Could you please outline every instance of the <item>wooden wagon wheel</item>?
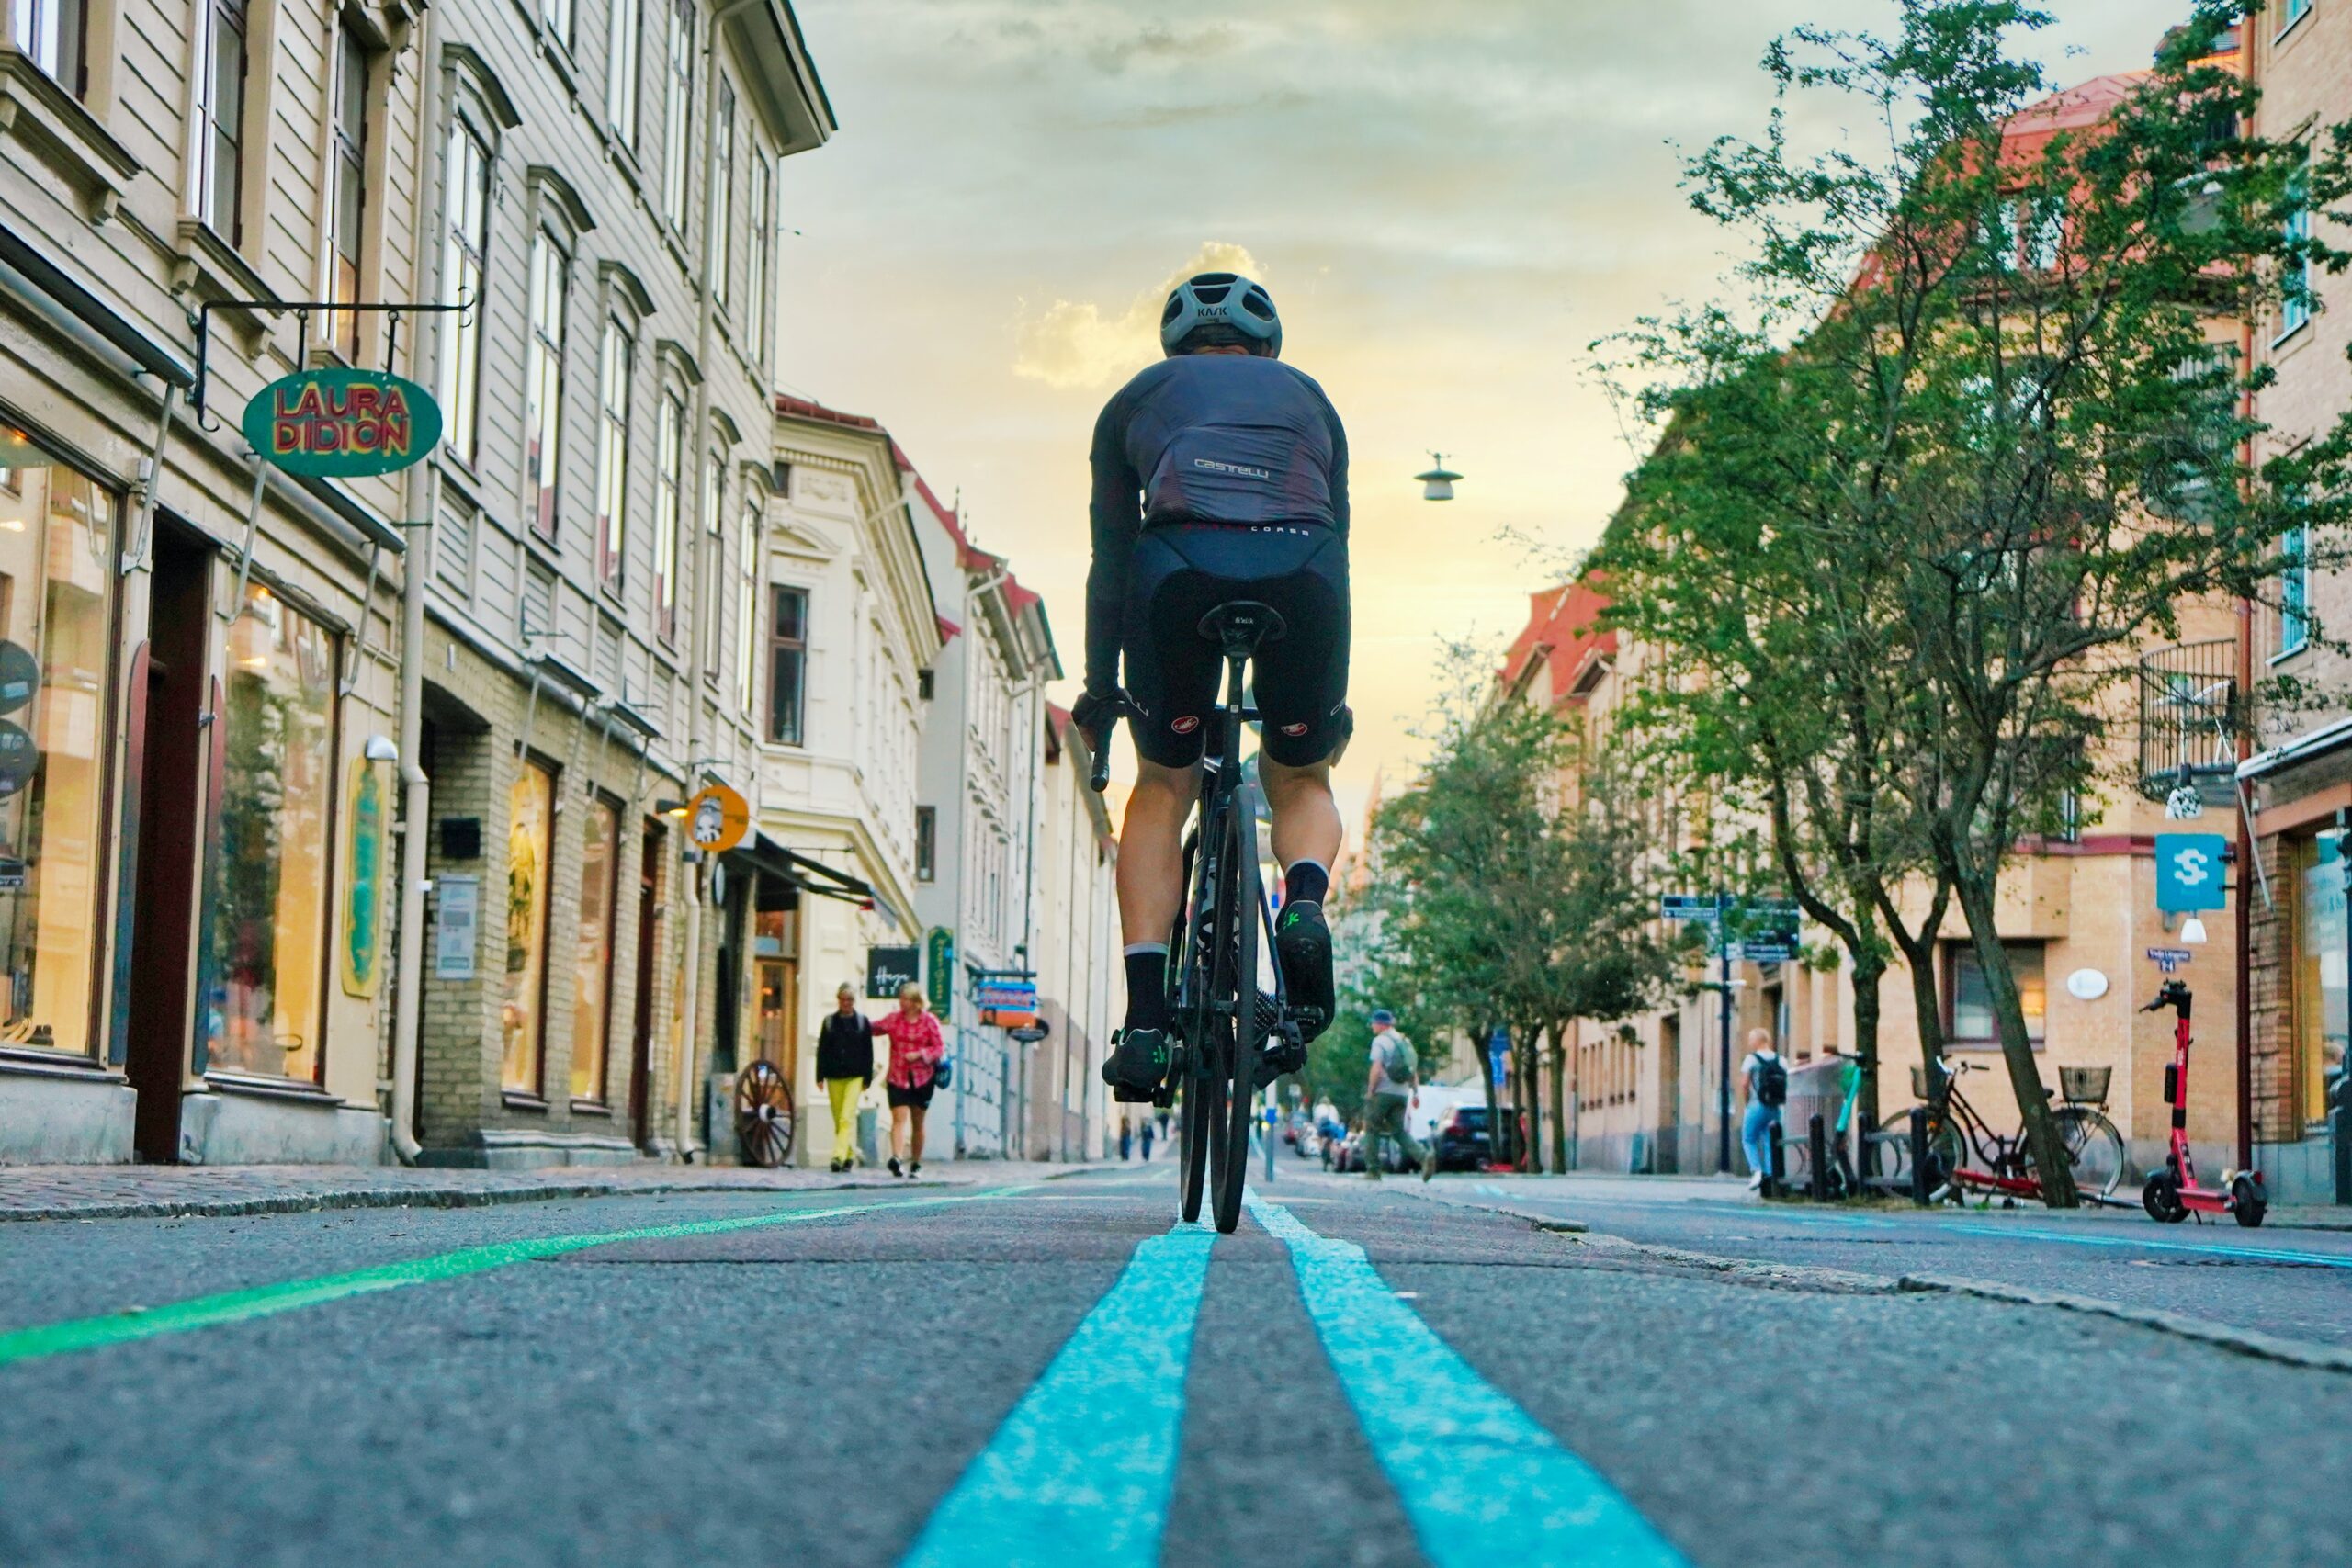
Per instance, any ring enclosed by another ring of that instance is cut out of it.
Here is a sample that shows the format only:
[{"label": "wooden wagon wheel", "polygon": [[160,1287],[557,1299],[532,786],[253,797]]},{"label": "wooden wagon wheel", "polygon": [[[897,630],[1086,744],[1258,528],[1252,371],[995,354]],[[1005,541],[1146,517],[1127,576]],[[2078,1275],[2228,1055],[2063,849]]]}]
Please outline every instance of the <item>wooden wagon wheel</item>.
[{"label": "wooden wagon wheel", "polygon": [[736,1128],[739,1149],[745,1163],[770,1168],[783,1165],[790,1156],[795,1135],[794,1108],[789,1085],[775,1066],[765,1060],[754,1060],[737,1075],[735,1089]]}]

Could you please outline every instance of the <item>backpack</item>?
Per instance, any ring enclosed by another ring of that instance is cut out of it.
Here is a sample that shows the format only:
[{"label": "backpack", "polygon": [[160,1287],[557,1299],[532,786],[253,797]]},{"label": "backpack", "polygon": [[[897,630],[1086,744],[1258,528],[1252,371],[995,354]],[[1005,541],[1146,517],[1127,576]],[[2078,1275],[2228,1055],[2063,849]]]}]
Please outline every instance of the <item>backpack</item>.
[{"label": "backpack", "polygon": [[1776,1110],[1786,1103],[1788,1089],[1788,1075],[1785,1064],[1776,1055],[1759,1059],[1757,1079],[1757,1098],[1764,1105]]},{"label": "backpack", "polygon": [[1393,1030],[1383,1039],[1381,1061],[1384,1077],[1388,1084],[1402,1088],[1418,1084],[1418,1056],[1414,1046],[1402,1033]]}]

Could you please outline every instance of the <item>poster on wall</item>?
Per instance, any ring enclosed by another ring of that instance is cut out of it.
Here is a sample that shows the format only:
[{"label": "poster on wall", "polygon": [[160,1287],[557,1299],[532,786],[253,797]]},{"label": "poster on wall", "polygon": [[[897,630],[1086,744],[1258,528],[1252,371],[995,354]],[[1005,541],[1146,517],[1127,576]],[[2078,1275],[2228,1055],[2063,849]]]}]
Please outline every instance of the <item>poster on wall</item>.
[{"label": "poster on wall", "polygon": [[381,765],[362,760],[355,762],[346,804],[346,862],[349,871],[344,915],[344,940],[340,947],[342,985],[346,994],[360,998],[374,998],[379,986],[384,878],[383,859],[387,823],[387,792]]},{"label": "poster on wall", "polygon": [[435,977],[440,980],[473,980],[476,976],[476,956],[480,937],[481,885],[479,877],[444,874],[435,878]]}]

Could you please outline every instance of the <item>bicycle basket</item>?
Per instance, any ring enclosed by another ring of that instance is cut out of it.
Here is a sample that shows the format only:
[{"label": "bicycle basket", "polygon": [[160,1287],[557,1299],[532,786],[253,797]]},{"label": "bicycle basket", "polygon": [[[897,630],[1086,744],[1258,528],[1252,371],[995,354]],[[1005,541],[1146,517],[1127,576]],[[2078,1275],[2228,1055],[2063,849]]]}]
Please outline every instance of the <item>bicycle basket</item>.
[{"label": "bicycle basket", "polygon": [[2092,1067],[2063,1066],[2059,1069],[2063,1100],[2068,1102],[2104,1103],[2109,1092],[2112,1068],[2105,1066]]},{"label": "bicycle basket", "polygon": [[1914,1065],[1910,1069],[1912,1094],[1917,1100],[1925,1101],[1929,1098],[1930,1091],[1926,1072],[1922,1066]]}]

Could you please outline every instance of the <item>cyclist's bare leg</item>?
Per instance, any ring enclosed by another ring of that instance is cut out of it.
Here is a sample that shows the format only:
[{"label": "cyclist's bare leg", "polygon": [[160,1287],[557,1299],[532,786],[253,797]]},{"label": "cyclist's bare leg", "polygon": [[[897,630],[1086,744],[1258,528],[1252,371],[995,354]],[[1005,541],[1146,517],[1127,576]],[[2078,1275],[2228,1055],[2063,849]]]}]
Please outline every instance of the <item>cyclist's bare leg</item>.
[{"label": "cyclist's bare leg", "polygon": [[1201,784],[1199,765],[1177,770],[1138,759],[1138,777],[1129,798],[1120,836],[1116,872],[1116,887],[1125,943],[1165,942],[1184,904],[1182,838]]},{"label": "cyclist's bare leg", "polygon": [[1343,826],[1332,790],[1330,770],[1336,757],[1304,767],[1287,767],[1261,754],[1260,761],[1261,779],[1272,818],[1272,848],[1277,863],[1285,869],[1302,860],[1312,860],[1329,869],[1336,859],[1343,840]]}]

